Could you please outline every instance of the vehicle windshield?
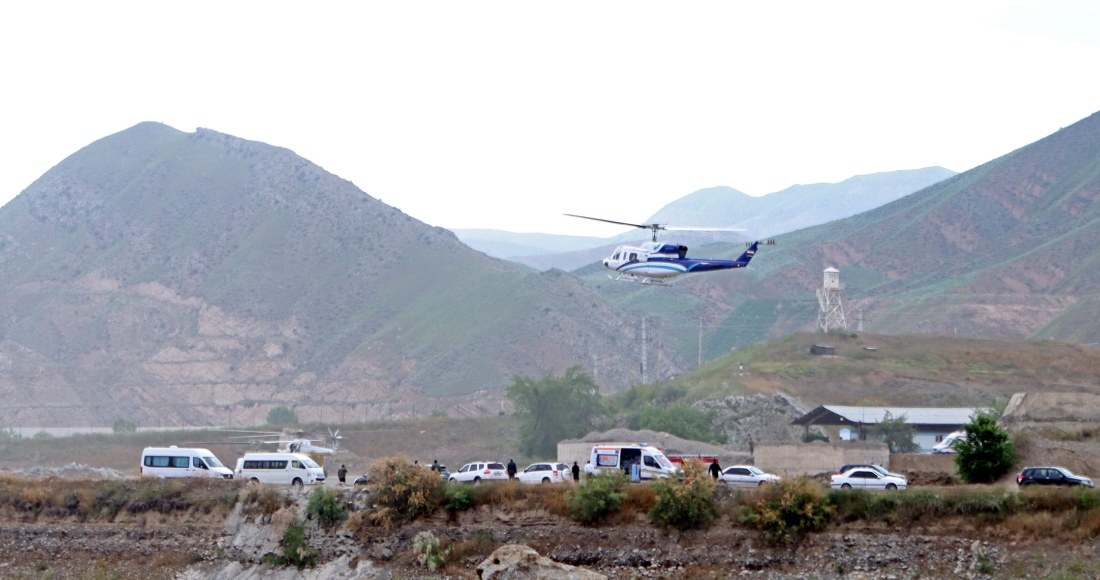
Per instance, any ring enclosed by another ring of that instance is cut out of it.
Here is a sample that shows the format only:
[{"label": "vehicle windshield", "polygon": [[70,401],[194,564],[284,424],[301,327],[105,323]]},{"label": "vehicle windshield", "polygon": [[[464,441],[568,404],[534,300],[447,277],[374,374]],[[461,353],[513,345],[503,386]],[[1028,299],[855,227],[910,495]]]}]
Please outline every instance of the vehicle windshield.
[{"label": "vehicle windshield", "polygon": [[303,459],[302,462],[306,467],[311,468],[318,468],[320,467],[317,463],[310,459]]},{"label": "vehicle windshield", "polygon": [[205,463],[210,467],[223,467],[223,464],[220,463],[218,459],[212,456],[207,456],[202,458]]},{"label": "vehicle windshield", "polygon": [[1063,474],[1068,477],[1075,477],[1075,475],[1067,469],[1065,468],[1055,468],[1055,469]]},{"label": "vehicle windshield", "polygon": [[752,474],[757,475],[763,475],[764,473],[763,471],[757,468],[751,466],[747,468]]},{"label": "vehicle windshield", "polygon": [[669,469],[675,469],[675,467],[663,454],[657,453],[653,455],[657,461],[662,468]]},{"label": "vehicle windshield", "polygon": [[876,470],[884,474],[889,474],[888,470],[881,466],[876,464],[872,464],[871,467]]}]

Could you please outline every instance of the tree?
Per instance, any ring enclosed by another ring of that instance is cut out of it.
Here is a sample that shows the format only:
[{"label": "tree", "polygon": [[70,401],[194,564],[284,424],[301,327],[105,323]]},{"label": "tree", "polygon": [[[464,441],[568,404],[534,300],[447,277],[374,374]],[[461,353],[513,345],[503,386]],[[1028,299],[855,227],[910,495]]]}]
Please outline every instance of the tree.
[{"label": "tree", "polygon": [[664,409],[651,404],[643,408],[639,424],[640,428],[658,431],[663,431],[686,439],[724,444],[729,440],[725,434],[716,434],[712,428],[712,413],[695,409],[682,403]]},{"label": "tree", "polygon": [[284,406],[271,408],[267,416],[267,423],[270,425],[294,425],[298,424],[298,418],[296,412]]},{"label": "tree", "polygon": [[119,433],[136,432],[136,424],[121,417],[118,417],[112,427],[113,433]]},{"label": "tree", "polygon": [[908,453],[920,451],[920,446],[914,440],[915,432],[913,426],[907,422],[907,418],[904,414],[895,418],[887,411],[882,421],[872,425],[869,429],[869,433],[873,438],[880,439],[887,443],[891,452],[901,452]]},{"label": "tree", "polygon": [[1001,428],[992,414],[980,412],[973,417],[971,422],[964,426],[966,438],[955,442],[957,472],[963,480],[973,483],[988,483],[996,480],[1008,472],[1015,462],[1015,449],[1007,431]]},{"label": "tree", "polygon": [[521,419],[519,450],[526,455],[547,457],[556,455],[556,446],[561,440],[581,437],[594,428],[597,420],[605,414],[603,402],[593,379],[578,365],[568,369],[562,378],[549,374],[537,381],[527,377],[513,376],[513,384],[507,390],[507,396],[515,405],[516,413]]}]

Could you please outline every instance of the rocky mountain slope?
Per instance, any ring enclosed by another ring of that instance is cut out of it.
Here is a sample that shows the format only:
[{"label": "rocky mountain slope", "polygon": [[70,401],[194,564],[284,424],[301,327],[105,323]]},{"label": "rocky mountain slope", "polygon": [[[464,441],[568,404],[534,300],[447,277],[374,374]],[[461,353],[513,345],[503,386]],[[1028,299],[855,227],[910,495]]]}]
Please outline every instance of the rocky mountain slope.
[{"label": "rocky mountain slope", "polygon": [[[839,267],[851,329],[862,310],[866,329],[889,333],[928,333],[1005,338],[1037,337],[1093,342],[1100,340],[1100,191],[1100,114],[1095,114],[1037,142],[889,204],[849,218],[780,236],[778,246],[760,251],[748,272],[690,277],[673,290],[619,287],[608,284],[594,267],[578,271],[613,302],[634,312],[659,314],[673,300],[694,319],[704,318],[712,341],[707,351],[713,357],[734,347],[800,329],[813,329],[818,304],[813,292],[822,285],[822,270],[829,266]],[[694,350],[696,335],[687,330],[679,342],[683,356]],[[716,256],[732,256],[743,250],[739,245],[706,248]]]},{"label": "rocky mountain slope", "polygon": [[422,224],[288,150],[203,129],[188,134],[156,123],[143,123],[89,145],[58,164],[0,211],[0,424],[15,426],[109,425],[120,415],[141,424],[240,424],[263,420],[271,405],[295,406],[303,420],[408,416],[443,408],[458,414],[497,413],[502,388],[512,374],[537,376],[600,357],[600,385],[609,390],[627,385],[638,372],[629,352],[637,325],[576,278],[559,271],[539,273],[474,252],[448,231]]}]

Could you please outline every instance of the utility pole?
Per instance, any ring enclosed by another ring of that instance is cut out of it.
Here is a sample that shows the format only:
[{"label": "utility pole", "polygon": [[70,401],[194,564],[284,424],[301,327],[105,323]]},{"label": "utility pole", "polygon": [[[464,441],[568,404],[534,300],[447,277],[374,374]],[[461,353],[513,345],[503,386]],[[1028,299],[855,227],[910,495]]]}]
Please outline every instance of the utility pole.
[{"label": "utility pole", "polygon": [[593,379],[598,389],[598,354],[593,354]]},{"label": "utility pole", "polygon": [[657,347],[658,347],[657,353],[656,368],[656,382],[659,383],[661,382],[661,350],[662,344],[659,338]]},{"label": "utility pole", "polygon": [[647,337],[646,318],[643,318],[642,323],[642,363],[641,367],[642,371],[642,385],[647,384]]},{"label": "utility pole", "polygon": [[698,345],[698,362],[697,366],[702,366],[703,350],[703,320],[700,316],[699,322]]},{"label": "utility pole", "polygon": [[863,330],[863,312],[861,308],[860,310],[858,310],[857,324],[858,324],[857,328],[858,332],[862,332]]}]

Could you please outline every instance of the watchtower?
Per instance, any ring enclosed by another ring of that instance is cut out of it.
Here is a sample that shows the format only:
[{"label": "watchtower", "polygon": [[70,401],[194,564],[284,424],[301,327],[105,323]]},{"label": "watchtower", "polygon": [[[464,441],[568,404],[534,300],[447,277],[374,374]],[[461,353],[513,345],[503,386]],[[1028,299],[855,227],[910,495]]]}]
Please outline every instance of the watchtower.
[{"label": "watchtower", "polygon": [[823,287],[816,292],[819,300],[819,313],[817,327],[824,332],[837,329],[847,330],[847,325],[842,305],[839,270],[833,267],[829,267],[824,270]]}]

